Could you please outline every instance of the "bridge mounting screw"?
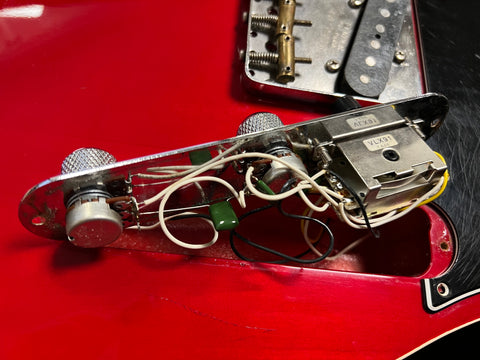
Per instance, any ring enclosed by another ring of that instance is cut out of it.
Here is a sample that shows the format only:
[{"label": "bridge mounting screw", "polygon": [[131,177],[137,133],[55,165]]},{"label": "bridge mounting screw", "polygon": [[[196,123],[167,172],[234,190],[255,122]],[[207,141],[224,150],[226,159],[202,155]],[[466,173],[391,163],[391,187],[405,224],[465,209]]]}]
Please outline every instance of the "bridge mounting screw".
[{"label": "bridge mounting screw", "polygon": [[356,9],[361,7],[365,2],[365,0],[349,0],[348,3],[348,5],[352,8]]},{"label": "bridge mounting screw", "polygon": [[328,72],[333,73],[338,72],[341,66],[340,62],[334,59],[330,59],[325,63],[325,67]]}]

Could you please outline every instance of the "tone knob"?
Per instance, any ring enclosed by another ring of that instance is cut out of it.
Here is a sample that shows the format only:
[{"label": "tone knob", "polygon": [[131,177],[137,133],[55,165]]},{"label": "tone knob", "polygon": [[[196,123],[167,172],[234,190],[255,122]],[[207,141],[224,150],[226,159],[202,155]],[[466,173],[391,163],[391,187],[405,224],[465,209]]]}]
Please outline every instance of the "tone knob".
[{"label": "tone knob", "polygon": [[[307,173],[305,166],[299,156],[293,152],[291,145],[283,130],[262,134],[248,145],[252,147],[247,150],[254,151],[258,151],[278,157],[284,162],[288,163],[289,166],[276,162],[272,162],[269,169],[263,176],[262,180],[270,186],[275,191],[280,191],[284,184],[293,177],[297,177],[297,174],[291,172],[292,168]],[[242,135],[256,133],[279,128],[285,126],[278,116],[272,113],[264,112],[260,112],[251,115],[244,120],[240,125],[237,132],[237,136]]]},{"label": "tone knob", "polygon": [[237,132],[237,136],[259,132],[269,130],[280,127],[284,125],[278,116],[272,113],[264,112],[259,112],[251,115],[246,118],[240,125]]},{"label": "tone knob", "polygon": [[[123,226],[121,216],[109,207],[108,200],[111,196],[107,191],[105,185],[98,181],[87,184],[83,187],[77,190],[68,200],[66,204],[67,208],[66,221],[66,232],[69,240],[74,244],[81,247],[99,247],[107,245],[115,241],[121,234],[123,230]],[[66,174],[91,169],[98,167],[115,163],[115,158],[110,154],[104,150],[93,148],[83,148],[75,151],[66,157],[62,164],[62,174]]]}]

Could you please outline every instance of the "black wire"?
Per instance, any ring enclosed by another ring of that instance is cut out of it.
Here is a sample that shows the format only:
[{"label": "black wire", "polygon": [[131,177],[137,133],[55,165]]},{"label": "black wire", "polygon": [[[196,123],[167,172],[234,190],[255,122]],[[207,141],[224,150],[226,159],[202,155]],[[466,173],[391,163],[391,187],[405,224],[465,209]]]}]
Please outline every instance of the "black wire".
[{"label": "black wire", "polygon": [[291,178],[285,182],[285,183],[282,187],[280,191],[280,193],[286,192],[287,191],[291,189],[296,184],[298,180],[295,178],[293,177]]},{"label": "black wire", "polygon": [[[275,255],[281,257],[281,260],[263,261],[264,263],[282,264],[290,261],[305,264],[309,264],[321,261],[330,254],[333,249],[334,238],[332,233],[326,224],[317,219],[310,217],[286,213],[281,206],[283,201],[279,201],[277,202],[273,202],[263,207],[257,208],[243,214],[238,217],[239,222],[247,217],[274,207],[277,207],[281,214],[288,217],[299,219],[303,219],[309,221],[313,221],[319,224],[329,233],[330,239],[330,243],[329,248],[323,256],[318,258],[305,260],[300,258],[311,252],[311,248],[295,256],[291,256],[261,245],[249,240],[238,233],[234,230],[231,230],[230,235],[230,243],[233,253],[244,261],[255,262],[259,260],[249,258],[240,253],[234,243],[233,237],[235,236],[247,244],[251,246]],[[195,218],[202,218],[212,220],[208,214],[194,213],[190,214],[184,214],[171,218],[171,220],[179,220]],[[287,191],[291,184],[285,184],[281,191]]]},{"label": "black wire", "polygon": [[[288,261],[295,262],[303,264],[310,264],[318,262],[324,259],[330,254],[328,252],[323,256],[318,258],[310,259],[302,259],[298,257],[290,256],[273,249],[264,246],[254,242],[233,231],[232,231],[237,238],[249,245],[256,248],[272,254],[283,258],[283,260],[273,261],[261,261],[267,263],[274,263],[279,264],[284,263]],[[252,259],[248,258],[238,252],[234,244],[234,250],[235,254],[245,261],[253,262],[257,262],[260,260]],[[301,254],[301,256],[308,254],[310,250]],[[233,237],[230,238],[233,239]]]},{"label": "black wire", "polygon": [[[240,253],[235,244],[233,238],[233,236],[235,236],[241,240],[244,241],[244,240],[248,243],[249,240],[246,239],[241,235],[234,231],[231,231],[230,236],[230,243],[232,250],[235,254],[236,256],[245,261],[252,262],[257,262],[260,260],[248,258],[244,255]],[[279,264],[283,264],[288,262],[290,260],[284,259],[282,260],[263,261],[264,263]],[[305,251],[293,257],[297,258],[300,258],[310,253],[311,249],[310,248]],[[315,242],[318,243],[319,241]]]},{"label": "black wire", "polygon": [[[202,218],[206,219],[211,220],[210,216],[206,214],[197,213],[188,214],[180,215],[176,217],[170,219],[171,221],[188,219],[197,218]],[[241,254],[234,244],[232,235],[233,229],[230,234],[230,244],[233,252],[240,258],[245,261],[251,262],[255,262],[257,260],[248,258]],[[253,210],[240,216],[239,221],[246,217],[254,214],[268,209],[274,207],[273,203],[269,205],[259,208]],[[281,264],[287,262],[287,260],[279,260],[277,261],[266,261],[269,263],[277,264]],[[300,257],[306,255],[310,250],[310,249],[305,252],[296,256]],[[247,240],[237,233],[236,236],[242,240]]]},{"label": "black wire", "polygon": [[[230,236],[229,238],[231,247],[236,256],[245,261],[251,262],[255,262],[259,260],[246,257],[239,251],[235,245],[234,240],[234,235],[241,240],[247,242],[249,241],[239,234],[234,230],[234,229],[230,231]],[[252,210],[245,213],[238,217],[239,222],[240,222],[247,217],[260,212],[274,207],[275,205],[271,203],[271,204],[258,208]],[[285,263],[287,260],[278,260],[274,261],[264,261],[265,263],[280,264]]]},{"label": "black wire", "polygon": [[[233,238],[234,235],[241,240],[248,244],[252,246],[256,245],[261,246],[250,241],[234,231],[231,231],[230,236],[230,243],[232,250],[235,254],[237,256],[241,259],[245,261],[252,262],[257,262],[260,260],[249,258],[242,254],[240,252],[236,247],[234,243]],[[285,260],[267,261],[261,261],[265,263],[278,264],[282,264],[287,262],[287,260],[283,259]]]},{"label": "black wire", "polygon": [[251,210],[243,214],[238,217],[239,221],[241,221],[245,218],[254,214],[271,208],[275,206],[275,204],[271,203],[267,205],[262,207]]},{"label": "black wire", "polygon": [[334,236],[330,228],[327,224],[323,222],[318,219],[308,216],[304,215],[300,215],[288,213],[282,208],[282,203],[278,203],[278,209],[282,215],[296,219],[304,220],[308,221],[312,221],[322,226],[323,230],[327,232],[330,239],[329,246],[326,252],[320,257],[319,257],[317,261],[320,261],[328,257],[333,250],[334,244]]},{"label": "black wire", "polygon": [[[266,206],[252,210],[240,216],[238,221],[240,222],[247,217],[262,211],[275,207],[279,210],[282,215],[297,219],[301,219],[318,223],[328,232],[330,239],[329,247],[323,256],[312,259],[300,259],[304,256],[311,252],[311,248],[295,256],[291,256],[278,251],[259,244],[244,237],[234,230],[231,230],[230,235],[230,244],[233,252],[241,259],[245,261],[254,262],[260,261],[255,259],[249,258],[240,253],[240,252],[235,245],[234,238],[235,237],[247,244],[258,249],[282,258],[281,260],[261,261],[266,263],[281,264],[289,261],[304,264],[312,264],[324,260],[332,252],[334,245],[334,237],[329,227],[324,223],[317,219],[307,216],[292,214],[290,214],[284,211],[281,206],[282,202],[278,201],[279,202],[273,202]],[[285,187],[281,190],[285,192]]]},{"label": "black wire", "polygon": [[359,206],[367,228],[372,234],[375,238],[379,238],[380,237],[380,233],[372,228],[371,224],[368,217],[365,206],[362,200],[355,191],[355,190],[346,183],[342,177],[341,177],[336,173],[334,171],[328,170],[329,173],[337,178],[353,197]]},{"label": "black wire", "polygon": [[[206,219],[211,220],[210,216],[206,214],[196,213],[189,214],[179,215],[171,219],[171,221],[188,219],[197,218],[202,218]],[[269,204],[269,205],[259,208],[253,210],[240,216],[238,221],[240,221],[246,217],[265,210],[276,206],[273,204]],[[232,236],[230,236],[230,241],[233,252],[240,258],[245,261],[253,262],[257,261],[254,259],[250,259],[241,254],[233,243]],[[283,259],[285,260],[271,261],[270,263],[282,264],[289,260]],[[304,256],[310,252],[310,248],[308,250],[300,254],[296,255],[296,257],[300,257]],[[239,234],[235,234],[242,240],[246,239],[247,243],[249,241]]]}]

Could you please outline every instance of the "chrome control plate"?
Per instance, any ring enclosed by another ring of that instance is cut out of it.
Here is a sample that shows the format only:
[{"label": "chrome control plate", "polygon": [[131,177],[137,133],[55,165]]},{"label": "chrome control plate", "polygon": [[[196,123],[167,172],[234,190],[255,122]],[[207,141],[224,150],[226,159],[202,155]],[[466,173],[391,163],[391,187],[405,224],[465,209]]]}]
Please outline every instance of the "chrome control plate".
[{"label": "chrome control plate", "polygon": [[[146,227],[158,221],[158,205],[138,207],[143,203],[177,181],[179,177],[175,175],[169,176],[169,171],[187,168],[223,153],[262,152],[283,156],[290,151],[292,165],[311,175],[323,170],[332,171],[340,175],[354,194],[362,197],[368,214],[373,215],[404,207],[433,188],[446,170],[446,166],[424,141],[440,126],[446,114],[448,107],[446,98],[435,93],[402,101],[356,109],[339,114],[287,126],[281,126],[268,130],[254,127],[254,132],[219,141],[130,160],[117,162],[53,177],[37,185],[27,192],[19,205],[19,218],[23,225],[34,234],[53,239],[67,239],[66,218],[74,199],[85,197],[85,201],[97,201],[90,196],[94,191],[108,194],[100,199],[119,215],[124,228],[140,224]],[[164,212],[174,214],[182,211],[205,207],[212,203],[231,198],[231,191],[221,184],[210,182],[204,186],[179,186]],[[208,174],[229,184],[238,191],[245,189],[245,174],[242,162],[230,163],[224,167],[209,169]],[[272,167],[263,174],[274,178],[285,171]],[[339,186],[332,181],[329,186],[335,191],[340,191]],[[255,164],[256,159],[246,159],[244,163]],[[159,168],[164,169],[161,177],[155,171]]]}]

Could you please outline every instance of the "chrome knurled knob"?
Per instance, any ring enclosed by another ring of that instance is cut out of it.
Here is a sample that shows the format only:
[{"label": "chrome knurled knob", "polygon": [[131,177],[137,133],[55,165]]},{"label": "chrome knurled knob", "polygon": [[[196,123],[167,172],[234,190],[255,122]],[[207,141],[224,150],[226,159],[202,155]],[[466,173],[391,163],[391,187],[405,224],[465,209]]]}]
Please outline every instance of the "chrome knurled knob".
[{"label": "chrome knurled knob", "polygon": [[259,132],[273,129],[284,125],[278,116],[272,113],[266,112],[259,112],[253,114],[249,116],[240,124],[237,132],[237,136]]},{"label": "chrome knurled knob", "polygon": [[116,159],[109,153],[103,150],[95,148],[81,148],[76,150],[69,155],[65,158],[62,164],[61,170],[62,174],[66,174],[94,168],[101,166],[108,165],[116,162]]},{"label": "chrome knurled knob", "polygon": [[[121,234],[123,230],[123,225],[121,217],[118,213],[111,208],[107,200],[112,197],[107,191],[105,185],[100,182],[92,182],[77,190],[67,201],[66,225],[65,229],[69,240],[74,244],[81,247],[99,247],[107,245],[116,240]],[[93,148],[81,148],[70,154],[62,163],[62,174],[67,174],[111,164],[116,162],[115,158],[110,154],[104,150]]]},{"label": "chrome knurled knob", "polygon": [[[293,176],[291,169],[294,168],[306,173],[307,171],[302,161],[292,150],[286,135],[282,130],[281,130],[259,136],[257,140],[249,146],[252,146],[251,151],[258,151],[281,158],[283,162],[289,163],[289,166],[276,162],[272,162],[269,170],[263,175],[263,181],[269,185],[274,190],[280,191],[282,186]],[[240,125],[237,132],[237,136],[240,135],[250,134],[275,129],[284,126],[284,125],[278,116],[272,113],[264,112],[260,112],[251,115],[244,120]]]}]

